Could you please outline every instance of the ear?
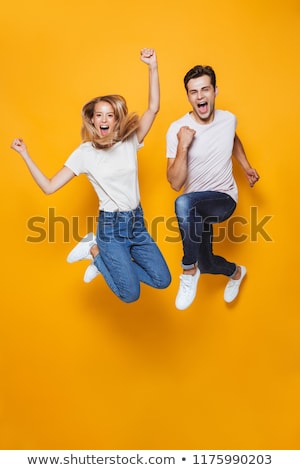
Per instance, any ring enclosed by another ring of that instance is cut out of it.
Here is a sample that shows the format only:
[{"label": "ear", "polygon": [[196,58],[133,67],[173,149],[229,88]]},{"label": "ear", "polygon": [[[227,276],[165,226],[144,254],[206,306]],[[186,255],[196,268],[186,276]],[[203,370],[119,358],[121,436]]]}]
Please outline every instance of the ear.
[{"label": "ear", "polygon": [[215,92],[215,96],[217,96],[219,92],[219,90],[217,86],[216,85]]}]

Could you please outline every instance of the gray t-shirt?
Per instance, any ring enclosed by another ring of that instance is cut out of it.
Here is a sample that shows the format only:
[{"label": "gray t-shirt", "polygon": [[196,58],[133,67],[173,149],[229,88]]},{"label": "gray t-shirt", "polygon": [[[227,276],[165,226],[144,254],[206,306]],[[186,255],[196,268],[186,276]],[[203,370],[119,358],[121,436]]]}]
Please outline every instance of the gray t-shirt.
[{"label": "gray t-shirt", "polygon": [[232,153],[237,121],[235,116],[230,112],[216,109],[214,119],[210,124],[198,124],[188,113],[181,118],[171,124],[167,133],[167,158],[175,158],[178,144],[177,133],[182,126],[187,126],[195,130],[196,134],[188,152],[188,174],[184,186],[184,193],[207,191],[209,190],[223,192],[229,194],[236,202],[238,195],[237,186],[232,173]]}]

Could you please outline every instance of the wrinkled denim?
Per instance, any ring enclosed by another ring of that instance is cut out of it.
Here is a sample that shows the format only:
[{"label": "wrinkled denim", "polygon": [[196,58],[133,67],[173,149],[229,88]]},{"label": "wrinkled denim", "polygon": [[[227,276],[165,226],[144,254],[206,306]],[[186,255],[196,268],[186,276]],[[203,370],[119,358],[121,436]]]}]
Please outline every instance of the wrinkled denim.
[{"label": "wrinkled denim", "polygon": [[140,295],[140,282],[159,289],[167,288],[171,281],[170,273],[166,263],[158,247],[148,232],[145,226],[142,207],[138,206],[135,210],[126,212],[112,212],[100,211],[99,216],[97,232],[97,242],[100,252],[94,259],[94,263],[99,271],[101,272],[112,291],[123,301],[128,303],[136,301]]},{"label": "wrinkled denim", "polygon": [[184,194],[178,197],[175,202],[175,210],[183,245],[183,249],[184,255],[182,261],[182,267],[185,269],[190,269],[197,263],[201,273],[220,274],[228,276],[234,275],[237,267],[235,263],[228,262],[224,257],[213,254],[213,224],[219,223],[224,221],[230,217],[236,208],[236,202],[227,194],[221,192],[211,191],[203,191]]}]

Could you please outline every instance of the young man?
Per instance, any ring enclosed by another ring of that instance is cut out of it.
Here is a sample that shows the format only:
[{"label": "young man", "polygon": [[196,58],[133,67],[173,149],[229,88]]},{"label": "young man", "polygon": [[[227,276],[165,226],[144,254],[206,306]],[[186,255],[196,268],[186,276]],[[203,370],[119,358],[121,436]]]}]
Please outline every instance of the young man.
[{"label": "young man", "polygon": [[167,135],[167,154],[168,160],[167,177],[173,189],[177,191],[184,187],[183,194],[176,199],[175,208],[182,240],[184,253],[182,261],[183,273],[180,277],[180,285],[176,300],[176,307],[181,310],[188,308],[194,300],[200,273],[222,274],[230,278],[224,292],[224,301],[232,302],[238,294],[240,285],[246,273],[246,268],[228,261],[224,258],[213,254],[212,244],[213,234],[213,224],[224,221],[230,217],[236,208],[238,191],[232,172],[232,156],[233,154],[243,169],[251,187],[258,181],[259,177],[248,161],[241,142],[236,134],[236,118],[231,112],[214,109],[217,92],[215,71],[209,66],[196,65],[184,76],[184,84],[192,111],[170,125]]}]

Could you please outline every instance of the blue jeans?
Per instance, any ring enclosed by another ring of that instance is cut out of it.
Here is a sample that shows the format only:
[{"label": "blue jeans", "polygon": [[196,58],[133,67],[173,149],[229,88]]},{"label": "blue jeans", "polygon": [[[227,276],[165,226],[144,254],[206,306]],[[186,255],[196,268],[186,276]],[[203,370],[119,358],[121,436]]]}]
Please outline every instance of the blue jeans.
[{"label": "blue jeans", "polygon": [[182,261],[182,267],[185,269],[190,269],[197,263],[201,273],[220,274],[231,276],[235,273],[237,267],[236,264],[229,262],[224,258],[213,254],[213,224],[223,222],[231,216],[236,207],[236,202],[228,195],[221,192],[209,191],[186,193],[178,197],[175,202],[175,210],[183,245],[184,255]]},{"label": "blue jeans", "polygon": [[97,242],[100,252],[94,259],[94,263],[99,271],[101,272],[112,291],[123,301],[129,303],[137,300],[140,295],[140,282],[142,282],[156,288],[162,289],[167,287],[171,281],[170,273],[165,261],[159,249],[145,227],[142,208],[139,205],[135,210],[126,212],[112,212],[100,211],[99,216],[97,232]]}]

